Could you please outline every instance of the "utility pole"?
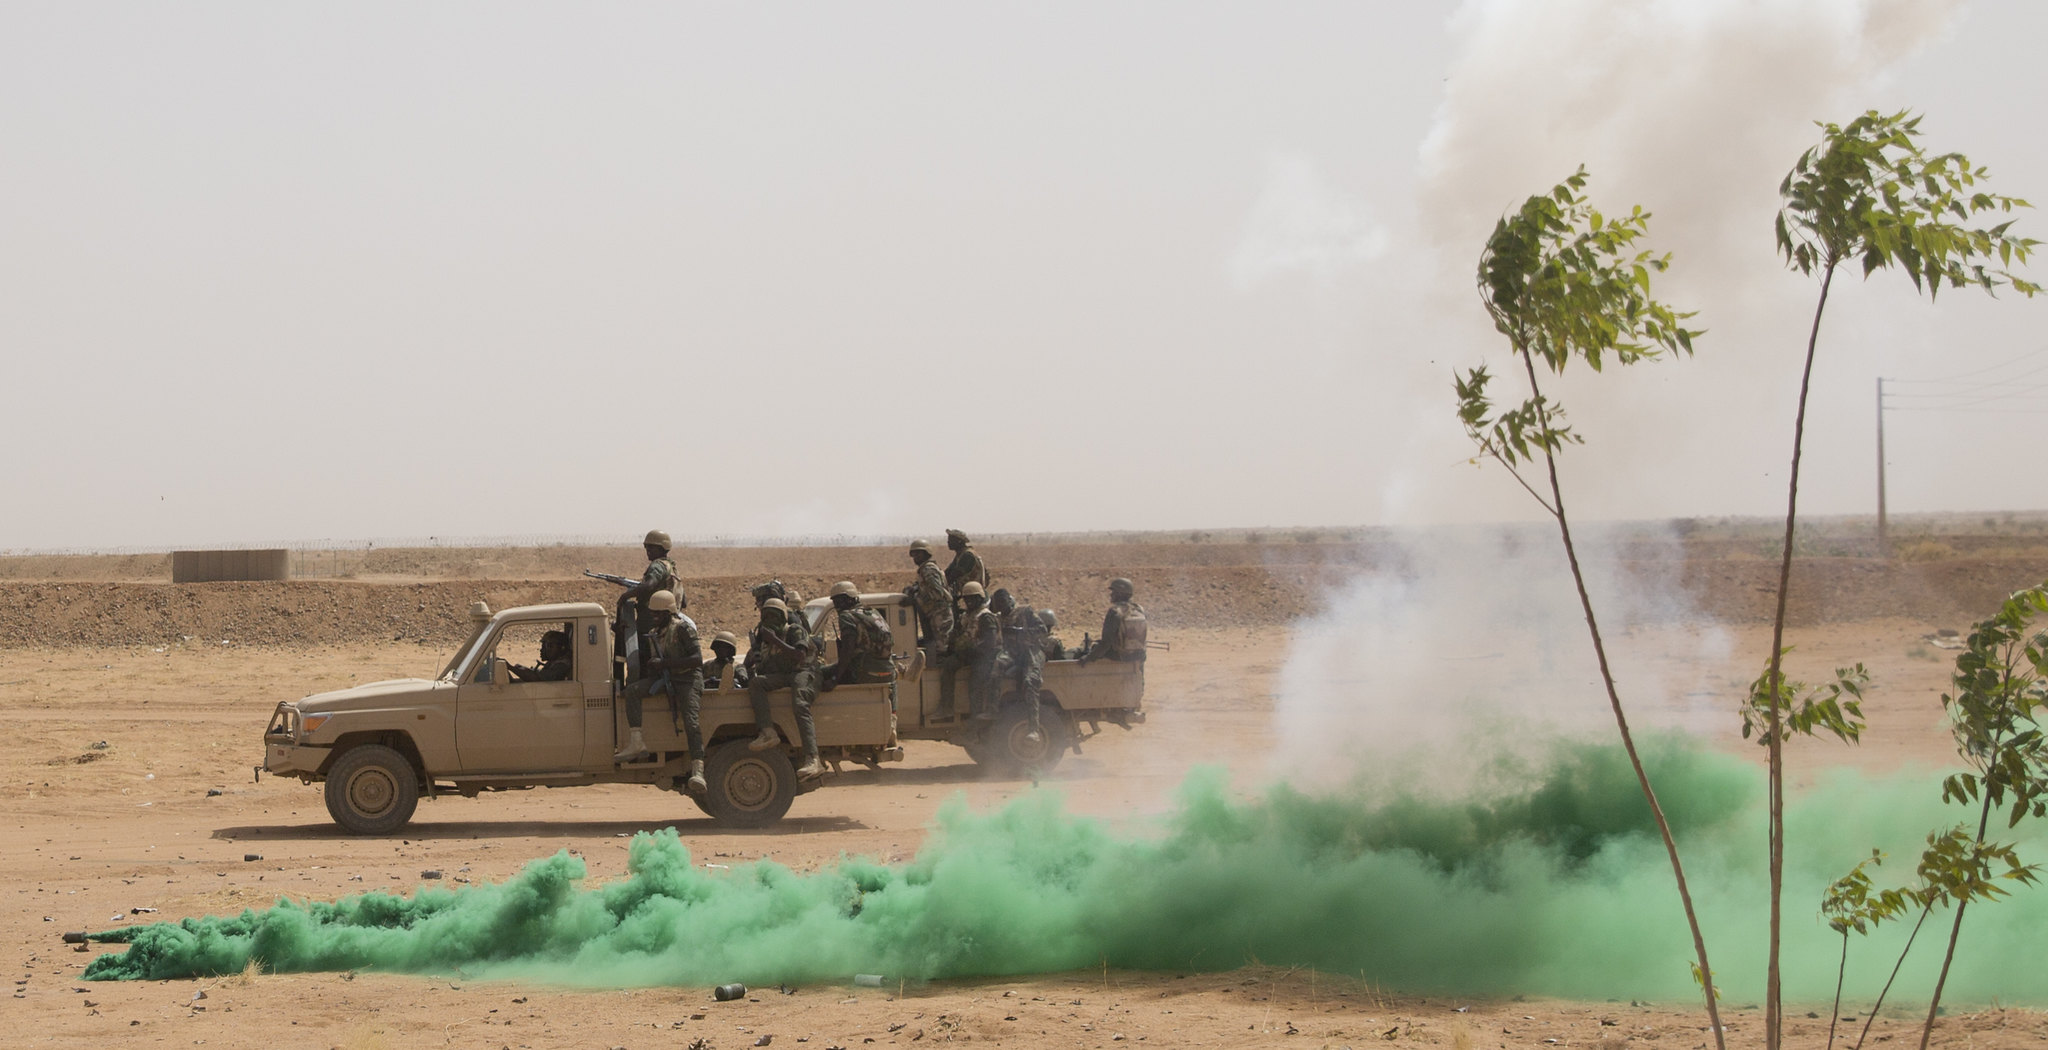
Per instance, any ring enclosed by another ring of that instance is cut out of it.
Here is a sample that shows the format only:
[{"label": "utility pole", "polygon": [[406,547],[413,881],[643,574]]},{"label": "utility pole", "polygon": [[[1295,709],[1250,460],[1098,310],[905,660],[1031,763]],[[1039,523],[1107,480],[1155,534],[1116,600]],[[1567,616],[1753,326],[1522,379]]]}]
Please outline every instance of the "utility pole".
[{"label": "utility pole", "polygon": [[1876,418],[1877,480],[1877,547],[1880,558],[1889,558],[1886,498],[1886,474],[1884,428],[1884,377],[1876,378]]}]

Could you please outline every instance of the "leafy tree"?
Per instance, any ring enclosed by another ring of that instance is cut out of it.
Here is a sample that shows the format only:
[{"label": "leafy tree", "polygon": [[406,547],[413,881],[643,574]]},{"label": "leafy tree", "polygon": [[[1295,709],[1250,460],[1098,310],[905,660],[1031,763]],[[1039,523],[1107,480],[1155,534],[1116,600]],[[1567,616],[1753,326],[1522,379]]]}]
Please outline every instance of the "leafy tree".
[{"label": "leafy tree", "polygon": [[[1480,257],[1476,280],[1481,299],[1527,380],[1527,398],[1497,411],[1486,390],[1494,377],[1483,365],[1455,377],[1459,419],[1481,455],[1500,463],[1557,524],[1604,686],[1625,749],[1667,851],[1698,957],[1692,969],[1702,988],[1717,1047],[1726,1047],[1706,948],[1675,841],[1636,748],[1616,686],[1574,541],[1557,466],[1559,452],[1583,439],[1568,426],[1562,406],[1542,393],[1542,374],[1561,375],[1575,359],[1597,372],[1608,362],[1627,365],[1691,351],[1695,332],[1682,325],[1693,314],[1677,312],[1651,297],[1651,276],[1668,268],[1669,257],[1636,248],[1650,217],[1639,207],[1612,219],[1593,209],[1582,194],[1588,177],[1583,167],[1547,194],[1529,197],[1519,210],[1499,220]],[[1540,461],[1544,474],[1540,488],[1523,473]]]},{"label": "leafy tree", "polygon": [[1778,1050],[1782,1039],[1780,951],[1783,855],[1783,724],[1792,701],[1782,687],[1783,639],[1794,546],[1800,462],[1807,403],[1821,322],[1834,276],[1842,265],[1859,262],[1865,277],[1881,269],[1900,269],[1933,299],[1943,286],[1978,287],[1990,292],[2005,284],[2030,297],[2041,289],[2004,268],[2026,260],[2037,242],[2009,234],[2010,220],[1986,228],[1968,225],[1978,214],[2030,207],[2024,200],[1984,192],[1978,186],[1988,174],[1957,153],[1929,155],[1917,145],[1919,117],[1903,111],[1887,115],[1871,110],[1846,125],[1822,124],[1822,142],[1804,153],[1780,185],[1783,204],[1774,227],[1779,254],[1798,273],[1821,278],[1810,329],[1797,403],[1772,645],[1763,683],[1765,742],[1768,751],[1770,903],[1766,1000],[1766,1047]]},{"label": "leafy tree", "polygon": [[1865,936],[1878,925],[1902,914],[1913,905],[1924,901],[1913,889],[1876,890],[1865,868],[1882,866],[1884,853],[1873,849],[1871,856],[1860,862],[1847,874],[1830,885],[1823,896],[1821,912],[1829,927],[1842,937],[1842,947],[1838,967],[1838,979],[1832,1008],[1827,1046],[1831,1050],[1840,1016],[1841,999],[1850,932]]},{"label": "leafy tree", "polygon": [[1950,855],[1928,857],[1922,865],[1937,861],[1940,884],[1956,908],[1947,948],[1931,1001],[1920,1047],[1927,1046],[1968,903],[2006,895],[1999,881],[2035,882],[2039,866],[2020,864],[2011,847],[1986,841],[1992,810],[2009,806],[2008,829],[2026,818],[2048,816],[2048,743],[2039,718],[2048,701],[2048,632],[2029,632],[2034,616],[2048,609],[2048,584],[2013,594],[1995,617],[1977,624],[1957,658],[1952,682],[1954,691],[1941,697],[1960,753],[1970,770],[1944,780],[1944,801],[1979,805],[1976,836]]}]

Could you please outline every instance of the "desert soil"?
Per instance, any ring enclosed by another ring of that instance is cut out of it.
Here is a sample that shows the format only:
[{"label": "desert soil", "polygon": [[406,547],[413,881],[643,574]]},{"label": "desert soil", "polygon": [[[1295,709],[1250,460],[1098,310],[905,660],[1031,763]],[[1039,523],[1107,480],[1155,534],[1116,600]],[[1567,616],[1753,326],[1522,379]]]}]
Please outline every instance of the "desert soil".
[{"label": "desert soil", "polygon": [[[400,840],[351,839],[330,824],[316,788],[251,775],[267,714],[280,698],[437,668],[467,605],[608,596],[610,589],[572,577],[583,566],[629,571],[631,551],[433,552],[365,579],[170,586],[147,559],[0,559],[0,686],[7,818],[0,825],[12,987],[5,1045],[64,1047],[607,1047],[800,1045],[806,1050],[978,1041],[1017,1046],[1549,1047],[1591,1043],[1687,1049],[1712,1045],[1697,1005],[1424,999],[1310,971],[1257,967],[1221,973],[1084,972],[881,988],[805,987],[719,1004],[701,987],[601,991],[378,974],[257,975],[169,982],[81,983],[77,975],[92,955],[60,942],[63,931],[261,908],[281,896],[329,900],[371,888],[410,891],[426,868],[491,881],[560,848],[581,854],[598,880],[621,876],[630,835],[673,825],[701,862],[766,858],[806,871],[850,853],[900,861],[916,853],[939,802],[957,793],[982,810],[1034,789],[1027,781],[989,778],[950,745],[914,744],[903,766],[844,772],[765,832],[721,830],[673,793],[618,786],[428,801]],[[1322,582],[1381,556],[1367,545],[1161,543],[987,551],[1000,575],[1069,609],[1070,635],[1099,612],[1103,580],[1133,575],[1172,647],[1148,665],[1149,725],[1096,738],[1053,777],[1074,811],[1114,818],[1156,809],[1192,765],[1222,761],[1240,784],[1264,777],[1277,669],[1290,622],[1317,607]],[[1794,641],[1817,663],[1838,655],[1867,662],[1882,684],[1869,698],[1873,732],[1851,760],[1875,770],[1946,759],[1949,745],[1927,708],[1945,683],[1946,655],[1925,642],[1939,628],[1962,629],[2010,590],[2042,579],[2048,558],[1997,552],[1912,564],[1840,556],[1802,566]],[[700,621],[738,623],[745,584],[774,571],[814,594],[839,575],[894,589],[908,576],[898,553],[849,548],[818,552],[720,550],[683,563]],[[1732,626],[1730,667],[1696,669],[1699,681],[1732,683],[1709,701],[1728,710],[1768,641],[1769,563],[1752,555],[1705,547],[1658,566],[1698,596],[1699,614]],[[2048,1014],[1992,1009],[1949,1016],[1935,1030],[1938,1046],[2035,1047],[2048,1040]],[[1691,622],[1641,628],[1629,645],[1689,660]],[[1738,1000],[1726,1013],[1730,1046],[1761,1046],[1761,1014]],[[1827,1023],[1796,1009],[1788,1023],[1789,1046],[1820,1047]],[[1917,1037],[1917,1019],[1905,1010],[1879,1018],[1874,1038],[1894,1045]],[[1747,756],[1728,717],[1718,744]],[[479,563],[518,575],[477,574]]]}]

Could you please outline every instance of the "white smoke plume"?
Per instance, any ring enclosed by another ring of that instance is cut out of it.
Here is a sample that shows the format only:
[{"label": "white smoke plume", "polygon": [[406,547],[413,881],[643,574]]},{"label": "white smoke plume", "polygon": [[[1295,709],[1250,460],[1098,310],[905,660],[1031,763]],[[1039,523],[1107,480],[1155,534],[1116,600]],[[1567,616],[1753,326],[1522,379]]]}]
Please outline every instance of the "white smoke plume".
[{"label": "white smoke plume", "polygon": [[[1272,772],[1301,786],[1326,786],[1358,778],[1396,777],[1458,788],[1484,772],[1459,766],[1466,754],[1513,752],[1512,741],[1612,732],[1612,717],[1561,546],[1553,529],[1532,526],[1444,531],[1406,543],[1384,569],[1360,574],[1332,593],[1325,611],[1296,626],[1278,688]],[[1730,716],[1723,673],[1730,656],[1730,638],[1706,619],[1676,580],[1636,573],[1630,565],[1672,566],[1683,559],[1676,537],[1661,528],[1636,526],[1575,533],[1611,661],[1634,729],[1700,726]],[[1657,649],[1679,648],[1677,659],[1661,659],[1630,636],[1641,631],[1658,632]],[[1625,542],[1632,557],[1616,557]]]},{"label": "white smoke plume", "polygon": [[1264,184],[1250,212],[1239,244],[1228,266],[1234,286],[1240,291],[1289,272],[1307,274],[1319,285],[1328,285],[1342,269],[1374,260],[1386,251],[1390,238],[1384,226],[1374,219],[1366,205],[1333,187],[1311,159],[1296,154],[1270,157]]},{"label": "white smoke plume", "polygon": [[1432,234],[1462,249],[1482,239],[1501,210],[1587,164],[1617,201],[1642,201],[1659,214],[1658,238],[1687,246],[1686,266],[1721,269],[1731,255],[1742,260],[1735,273],[1756,273],[1754,242],[1777,206],[1776,187],[1793,159],[1816,138],[1814,119],[1844,120],[1866,107],[1858,92],[1943,32],[1961,6],[1957,0],[1472,0],[1453,20],[1465,46],[1452,66],[1435,124],[1420,150],[1422,212]]}]

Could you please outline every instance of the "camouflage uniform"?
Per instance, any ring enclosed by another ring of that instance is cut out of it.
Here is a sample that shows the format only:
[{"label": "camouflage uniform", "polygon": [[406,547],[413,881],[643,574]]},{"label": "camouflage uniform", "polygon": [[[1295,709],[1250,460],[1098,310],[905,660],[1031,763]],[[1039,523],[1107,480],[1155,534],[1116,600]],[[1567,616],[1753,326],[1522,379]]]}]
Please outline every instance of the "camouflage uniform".
[{"label": "camouflage uniform", "polygon": [[1081,658],[1084,662],[1105,658],[1126,662],[1143,662],[1146,658],[1146,651],[1141,647],[1134,652],[1124,652],[1121,642],[1124,619],[1134,613],[1143,617],[1142,607],[1133,600],[1112,603],[1106,613],[1101,635]]},{"label": "camouflage uniform", "polygon": [[953,631],[954,621],[952,603],[952,590],[945,576],[934,560],[927,558],[917,569],[917,579],[903,592],[910,598],[919,618],[923,643],[935,657],[948,646]]},{"label": "camouflage uniform", "polygon": [[840,660],[834,675],[839,684],[888,682],[893,679],[895,667],[893,656],[894,640],[888,624],[881,614],[870,608],[857,606],[851,609],[837,609]]},{"label": "camouflage uniform", "polygon": [[[720,688],[726,669],[738,663],[736,659],[729,657],[718,657],[706,662],[702,670],[706,690],[716,690]],[[734,687],[743,687],[747,681],[746,669],[742,667],[734,672]]]},{"label": "camouflage uniform", "polygon": [[618,600],[620,619],[624,620],[624,610],[629,602],[634,612],[635,629],[639,637],[644,662],[650,635],[654,629],[653,617],[647,608],[647,601],[656,591],[669,590],[677,596],[679,609],[687,603],[673,560],[665,555],[650,560],[641,580],[624,591]]},{"label": "camouflage uniform", "polygon": [[955,674],[962,666],[970,669],[969,688],[970,713],[975,717],[992,717],[995,665],[1002,648],[1002,618],[984,603],[977,609],[967,611],[956,629],[950,651],[940,659],[940,718],[954,711]]},{"label": "camouflage uniform", "polygon": [[1030,729],[1035,732],[1040,729],[1040,708],[1039,697],[1046,654],[1045,641],[1040,637],[1045,628],[1030,606],[1018,605],[1004,626],[1002,652],[997,662],[995,673],[996,683],[1014,681],[1019,698],[1023,705]]},{"label": "camouflage uniform", "polygon": [[[765,731],[774,724],[769,706],[769,693],[780,689],[791,689],[800,741],[806,755],[815,755],[817,749],[812,706],[818,691],[818,677],[810,637],[795,614],[784,614],[784,624],[772,627],[764,621],[751,630],[748,659],[755,669],[747,683],[757,727]],[[798,649],[798,653],[789,653],[762,638],[769,631]]]},{"label": "camouflage uniform", "polygon": [[643,723],[643,700],[657,692],[667,694],[676,729],[684,733],[691,758],[701,761],[705,756],[700,720],[704,675],[699,665],[684,669],[660,666],[665,662],[701,655],[699,635],[695,623],[688,617],[677,611],[666,626],[649,635],[646,662],[650,670],[660,670],[658,675],[636,679],[624,692],[627,723],[630,728],[640,728]]},{"label": "camouflage uniform", "polygon": [[944,571],[944,577],[949,590],[956,599],[965,583],[976,582],[981,584],[985,592],[990,591],[990,576],[985,564],[969,543],[963,543],[963,547],[956,552]]}]

